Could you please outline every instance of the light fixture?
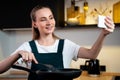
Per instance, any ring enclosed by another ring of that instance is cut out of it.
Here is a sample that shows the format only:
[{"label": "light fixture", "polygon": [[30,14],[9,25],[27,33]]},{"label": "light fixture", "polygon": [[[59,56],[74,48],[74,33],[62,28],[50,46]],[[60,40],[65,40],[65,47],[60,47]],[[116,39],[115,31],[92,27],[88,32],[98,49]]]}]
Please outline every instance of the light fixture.
[{"label": "light fixture", "polygon": [[85,0],[84,5],[83,7],[84,11],[88,11],[88,2]]}]

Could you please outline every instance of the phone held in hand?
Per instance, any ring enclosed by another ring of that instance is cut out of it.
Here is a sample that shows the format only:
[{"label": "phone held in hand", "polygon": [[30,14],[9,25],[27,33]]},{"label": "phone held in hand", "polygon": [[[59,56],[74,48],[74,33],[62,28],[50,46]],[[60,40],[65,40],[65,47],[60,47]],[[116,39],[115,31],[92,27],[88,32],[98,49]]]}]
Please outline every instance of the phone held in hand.
[{"label": "phone held in hand", "polygon": [[99,15],[98,16],[98,25],[96,25],[100,28],[107,28],[107,26],[105,24],[105,17],[107,16]]}]

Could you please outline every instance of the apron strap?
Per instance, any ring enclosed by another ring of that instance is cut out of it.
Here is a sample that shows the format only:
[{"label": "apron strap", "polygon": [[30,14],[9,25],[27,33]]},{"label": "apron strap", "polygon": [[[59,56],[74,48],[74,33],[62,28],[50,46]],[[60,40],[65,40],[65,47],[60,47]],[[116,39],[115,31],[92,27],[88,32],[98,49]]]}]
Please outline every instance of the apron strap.
[{"label": "apron strap", "polygon": [[64,39],[60,39],[57,52],[60,53],[62,53],[64,44]]},{"label": "apron strap", "polygon": [[36,52],[38,53],[38,51],[35,43],[34,40],[30,41],[29,43],[33,53],[37,53]]}]

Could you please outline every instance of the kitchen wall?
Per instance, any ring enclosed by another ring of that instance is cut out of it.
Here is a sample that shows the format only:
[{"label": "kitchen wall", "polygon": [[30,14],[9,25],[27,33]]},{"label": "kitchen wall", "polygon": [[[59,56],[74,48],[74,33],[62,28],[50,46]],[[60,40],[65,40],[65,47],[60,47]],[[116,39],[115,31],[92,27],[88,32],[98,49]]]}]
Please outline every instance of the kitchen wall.
[{"label": "kitchen wall", "polygon": [[[103,47],[101,51],[99,57],[98,55],[98,59],[100,59],[100,64],[102,65],[106,65],[108,73],[109,72],[120,72],[120,64],[119,62],[120,58],[119,60],[120,54],[120,35],[119,37],[120,32],[120,28],[118,26],[113,33],[107,36],[104,42]],[[23,42],[31,40],[32,36],[31,30],[16,30],[18,31],[12,30],[14,31],[0,31],[0,57],[1,55],[0,59],[2,60],[3,58],[7,57],[16,49],[20,46]],[[61,29],[57,29],[55,32],[55,34],[62,38],[66,38],[71,40],[76,43],[82,46],[90,48],[93,43],[94,43],[100,32],[100,29],[98,28],[76,28],[78,29],[72,28],[65,28]],[[78,68],[79,68],[80,65],[84,64],[85,60],[86,59],[78,59],[78,61],[77,62],[73,61],[71,67]],[[2,56],[2,59],[1,58]]]}]

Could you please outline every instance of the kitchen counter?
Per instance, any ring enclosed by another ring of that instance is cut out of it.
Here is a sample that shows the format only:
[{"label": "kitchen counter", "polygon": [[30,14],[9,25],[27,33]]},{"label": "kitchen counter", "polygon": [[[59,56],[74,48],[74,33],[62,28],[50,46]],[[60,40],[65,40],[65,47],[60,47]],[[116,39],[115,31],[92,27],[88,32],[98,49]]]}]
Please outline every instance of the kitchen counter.
[{"label": "kitchen counter", "polygon": [[27,74],[29,74],[25,71],[19,70],[11,70],[9,74],[4,75],[0,76],[0,80],[27,80]]},{"label": "kitchen counter", "polygon": [[[81,75],[79,75],[81,76],[73,80],[119,80],[120,80],[120,74],[120,73],[116,73],[108,72],[100,72],[102,73],[98,76],[91,76],[85,71],[83,71]],[[118,78],[119,78],[119,79],[118,79]]]},{"label": "kitchen counter", "polygon": [[4,75],[6,76],[2,76],[1,75],[0,80],[27,80],[27,76],[25,75]]}]

